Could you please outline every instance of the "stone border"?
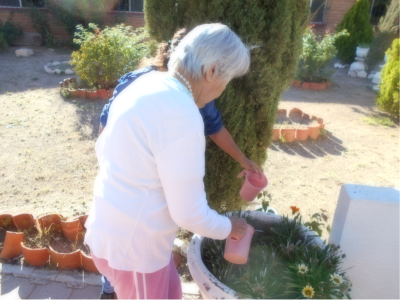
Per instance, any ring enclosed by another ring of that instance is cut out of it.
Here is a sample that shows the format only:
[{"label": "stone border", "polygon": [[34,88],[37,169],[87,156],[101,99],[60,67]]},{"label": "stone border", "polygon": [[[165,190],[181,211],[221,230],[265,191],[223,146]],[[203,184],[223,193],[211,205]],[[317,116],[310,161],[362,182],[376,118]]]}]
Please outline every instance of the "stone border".
[{"label": "stone border", "polygon": [[69,65],[69,61],[64,61],[62,62],[56,61],[52,63],[47,63],[44,67],[45,72],[52,74],[65,74],[69,75],[74,74],[73,70],[71,69],[67,69],[64,71],[60,70],[62,69],[54,68],[50,68],[53,66],[65,65]]},{"label": "stone border", "polygon": [[[75,288],[84,288],[89,285],[96,286],[101,286],[101,275],[89,272],[73,270],[69,271],[65,270],[47,270],[43,268],[29,267],[18,265],[4,264],[0,263],[0,273],[6,275],[11,275],[19,277],[29,278],[31,283],[44,285],[51,281],[66,283],[68,287]],[[200,291],[196,283],[182,283],[182,294],[200,295]]]}]

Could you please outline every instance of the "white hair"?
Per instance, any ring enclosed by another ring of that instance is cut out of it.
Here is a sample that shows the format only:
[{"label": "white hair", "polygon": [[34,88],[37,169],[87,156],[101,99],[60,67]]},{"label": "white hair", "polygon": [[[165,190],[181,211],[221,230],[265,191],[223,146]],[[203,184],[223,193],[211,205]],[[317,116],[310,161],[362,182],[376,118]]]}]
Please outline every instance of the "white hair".
[{"label": "white hair", "polygon": [[200,80],[210,68],[215,65],[217,71],[213,74],[223,80],[228,81],[235,77],[243,75],[248,71],[250,64],[250,55],[249,50],[235,33],[225,25],[216,23],[197,26],[182,39],[171,55],[168,65],[168,71],[174,73],[179,69],[182,74],[196,81]]}]

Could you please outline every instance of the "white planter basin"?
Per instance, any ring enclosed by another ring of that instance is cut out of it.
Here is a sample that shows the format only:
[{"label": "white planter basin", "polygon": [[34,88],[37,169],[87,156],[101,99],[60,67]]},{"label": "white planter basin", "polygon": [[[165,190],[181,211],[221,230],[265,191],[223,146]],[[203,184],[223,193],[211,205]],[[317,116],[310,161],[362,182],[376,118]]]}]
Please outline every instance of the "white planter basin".
[{"label": "white planter basin", "polygon": [[[201,258],[202,243],[204,239],[202,236],[195,234],[190,243],[188,253],[188,264],[191,275],[198,286],[204,299],[236,299],[240,297],[236,292],[219,281],[205,266]],[[264,226],[272,226],[273,224],[281,221],[281,216],[270,213],[268,213],[257,211],[245,211],[244,213],[257,220]],[[314,244],[320,245],[324,245],[323,241],[318,237],[314,237]],[[316,235],[316,233],[304,227],[302,228],[312,235]]]},{"label": "white planter basin", "polygon": [[365,58],[366,57],[368,53],[370,48],[366,48],[358,47],[356,49],[356,56],[361,58]]}]

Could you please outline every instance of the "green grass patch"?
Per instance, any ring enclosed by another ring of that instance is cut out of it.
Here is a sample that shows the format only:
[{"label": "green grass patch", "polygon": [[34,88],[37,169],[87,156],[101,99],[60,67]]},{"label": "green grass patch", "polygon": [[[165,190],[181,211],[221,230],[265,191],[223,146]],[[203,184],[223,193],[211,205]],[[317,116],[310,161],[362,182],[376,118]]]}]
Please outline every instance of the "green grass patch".
[{"label": "green grass patch", "polygon": [[391,118],[387,117],[371,116],[364,118],[362,118],[362,121],[374,126],[380,125],[388,127],[392,127],[396,124],[394,122]]}]

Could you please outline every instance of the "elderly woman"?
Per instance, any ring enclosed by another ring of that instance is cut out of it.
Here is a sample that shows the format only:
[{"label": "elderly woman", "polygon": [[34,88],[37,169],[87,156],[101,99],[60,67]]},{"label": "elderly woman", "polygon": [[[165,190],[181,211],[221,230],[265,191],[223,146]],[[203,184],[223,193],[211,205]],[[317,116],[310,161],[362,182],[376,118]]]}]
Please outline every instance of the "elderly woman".
[{"label": "elderly woman", "polygon": [[248,49],[227,26],[219,24],[208,24],[196,27],[183,39],[172,54],[168,65],[169,73],[151,72],[142,76],[124,90],[115,100],[111,108],[106,127],[96,143],[96,151],[100,167],[94,188],[94,202],[86,224],[87,230],[85,241],[90,247],[93,259],[100,272],[110,280],[119,298],[181,298],[180,281],[171,256],[176,231],[180,227],[213,239],[225,239],[230,235],[240,240],[246,232],[245,219],[229,218],[219,215],[208,207],[203,180],[205,169],[205,149],[204,126],[199,110],[212,100],[219,97],[230,80],[247,72],[250,61]]}]

